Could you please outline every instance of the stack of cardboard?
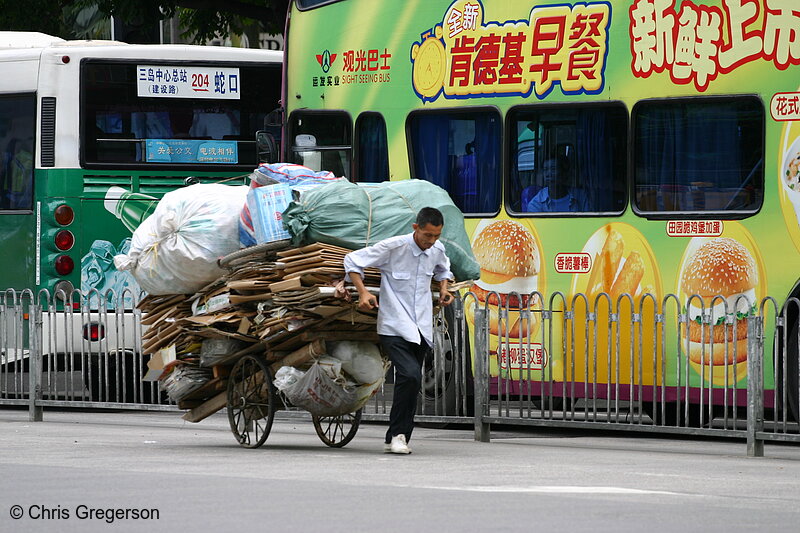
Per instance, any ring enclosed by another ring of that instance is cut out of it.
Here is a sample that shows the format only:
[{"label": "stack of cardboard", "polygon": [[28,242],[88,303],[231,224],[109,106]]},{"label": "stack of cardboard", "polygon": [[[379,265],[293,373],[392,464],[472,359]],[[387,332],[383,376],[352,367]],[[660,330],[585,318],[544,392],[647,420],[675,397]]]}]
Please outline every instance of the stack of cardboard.
[{"label": "stack of cardboard", "polygon": [[[343,256],[351,250],[328,245],[316,243],[308,246],[245,256],[229,266],[229,273],[205,287],[195,295],[148,296],[138,305],[145,315],[141,322],[149,327],[143,336],[143,351],[151,356],[149,378],[168,384],[170,395],[182,408],[196,408],[215,398],[217,402],[186,419],[198,421],[224,406],[223,398],[228,370],[241,356],[250,353],[262,354],[273,363],[273,372],[285,364],[300,365],[325,352],[325,340],[377,340],[375,312],[359,312],[354,288],[344,286]],[[175,369],[185,366],[205,366],[203,353],[208,340],[230,340],[231,353],[213,357],[212,373],[181,373],[207,376],[208,383],[203,386],[184,387],[176,378]],[[376,269],[365,272],[365,284],[377,294],[381,276]]]}]

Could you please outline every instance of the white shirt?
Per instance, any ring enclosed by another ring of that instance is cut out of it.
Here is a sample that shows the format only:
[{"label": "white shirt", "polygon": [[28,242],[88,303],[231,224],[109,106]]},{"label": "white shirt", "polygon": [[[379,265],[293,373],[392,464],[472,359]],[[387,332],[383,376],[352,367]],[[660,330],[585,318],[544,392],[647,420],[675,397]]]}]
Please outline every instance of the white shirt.
[{"label": "white shirt", "polygon": [[414,242],[413,233],[383,240],[372,246],[346,254],[344,261],[347,281],[351,281],[348,273],[355,272],[363,276],[365,268],[372,267],[380,269],[381,277],[377,331],[380,335],[399,336],[412,343],[420,343],[420,332],[429,346],[433,345],[431,277],[439,281],[453,278],[450,268],[450,261],[446,255],[444,246],[438,241],[430,248],[424,251]]}]

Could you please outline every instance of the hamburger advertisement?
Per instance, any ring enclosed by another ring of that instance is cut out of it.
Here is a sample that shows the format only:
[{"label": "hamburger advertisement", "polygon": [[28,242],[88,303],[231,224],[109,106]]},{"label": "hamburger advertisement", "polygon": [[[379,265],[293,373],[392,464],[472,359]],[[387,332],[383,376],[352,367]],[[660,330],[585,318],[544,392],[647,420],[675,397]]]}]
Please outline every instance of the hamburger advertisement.
[{"label": "hamburger advertisement", "polygon": [[755,313],[757,303],[764,297],[763,265],[755,259],[760,257],[752,241],[743,228],[737,227],[740,237],[692,238],[686,250],[679,277],[679,290],[684,313],[688,314],[688,325],[681,331],[681,349],[688,358],[690,367],[707,382],[716,385],[732,385],[743,380],[747,373],[747,317]]},{"label": "hamburger advertisement", "polygon": [[[480,279],[469,289],[475,294],[479,308],[488,306],[489,320],[489,348],[492,359],[493,373],[499,370],[541,370],[547,363],[547,356],[540,343],[536,342],[539,328],[542,303],[539,297],[530,295],[537,290],[544,295],[544,285],[539,240],[533,227],[524,225],[524,221],[498,220],[480,222],[473,235],[472,250],[481,268]],[[470,327],[474,327],[473,305],[466,305],[466,317]],[[501,318],[501,309],[508,309],[507,319]],[[532,311],[527,317],[519,311],[528,309]]]}]

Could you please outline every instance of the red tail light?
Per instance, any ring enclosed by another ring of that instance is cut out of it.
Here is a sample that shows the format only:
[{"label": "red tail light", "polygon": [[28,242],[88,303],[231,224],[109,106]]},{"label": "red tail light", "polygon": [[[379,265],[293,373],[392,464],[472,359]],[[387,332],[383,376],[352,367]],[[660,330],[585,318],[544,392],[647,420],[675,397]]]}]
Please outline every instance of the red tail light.
[{"label": "red tail light", "polygon": [[66,276],[70,274],[74,269],[74,262],[72,258],[66,255],[62,255],[55,259],[55,264],[54,264],[56,272],[61,276]]},{"label": "red tail light", "polygon": [[61,230],[56,234],[55,239],[55,244],[58,249],[64,251],[71,249],[75,241],[74,236],[71,231],[65,230]]},{"label": "red tail light", "polygon": [[57,207],[54,212],[54,217],[57,223],[63,226],[69,225],[73,222],[74,218],[74,212],[70,206],[63,204]]},{"label": "red tail light", "polygon": [[98,341],[104,339],[105,335],[104,326],[100,323],[95,322],[91,322],[83,325],[83,338],[89,341]]}]

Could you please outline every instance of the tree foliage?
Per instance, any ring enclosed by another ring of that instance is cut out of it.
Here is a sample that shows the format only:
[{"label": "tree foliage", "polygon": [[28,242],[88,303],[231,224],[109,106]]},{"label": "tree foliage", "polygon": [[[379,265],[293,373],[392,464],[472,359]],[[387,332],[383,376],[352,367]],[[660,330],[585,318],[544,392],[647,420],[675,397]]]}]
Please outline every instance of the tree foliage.
[{"label": "tree foliage", "polygon": [[38,31],[66,38],[85,38],[95,31],[99,20],[107,20],[110,15],[128,25],[148,26],[175,16],[179,18],[183,37],[197,43],[203,43],[215,37],[225,38],[232,34],[243,34],[254,27],[270,33],[282,33],[289,0],[227,0],[223,2],[206,0],[0,0],[0,26],[3,30]]}]

